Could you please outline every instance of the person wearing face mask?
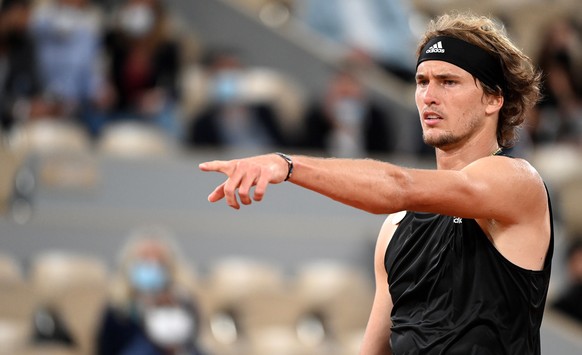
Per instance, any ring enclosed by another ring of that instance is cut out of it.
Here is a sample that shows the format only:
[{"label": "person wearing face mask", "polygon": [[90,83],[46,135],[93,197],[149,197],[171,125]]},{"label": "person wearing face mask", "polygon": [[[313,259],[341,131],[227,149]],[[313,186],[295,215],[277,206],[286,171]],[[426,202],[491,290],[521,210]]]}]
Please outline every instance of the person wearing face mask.
[{"label": "person wearing face mask", "polygon": [[110,62],[108,73],[108,82],[114,98],[108,110],[107,123],[123,120],[136,121],[159,128],[173,138],[180,139],[181,129],[176,112],[179,98],[178,76],[180,69],[180,47],[176,38],[169,28],[170,20],[165,11],[164,4],[159,0],[126,0],[117,11],[113,27],[106,33],[106,55]]},{"label": "person wearing face mask", "polygon": [[189,147],[209,146],[214,147],[232,147],[248,149],[261,149],[267,147],[282,147],[288,144],[288,139],[284,135],[279,123],[280,119],[274,107],[269,102],[252,102],[244,95],[247,88],[245,80],[246,68],[237,52],[229,49],[221,49],[209,54],[208,65],[208,71],[210,80],[209,91],[210,101],[206,107],[194,117],[186,130],[185,144]]},{"label": "person wearing face mask", "polygon": [[179,355],[201,355],[202,353],[197,343],[197,331],[199,323],[198,313],[193,297],[185,283],[183,274],[179,271],[183,267],[171,240],[163,229],[154,226],[138,230],[131,238],[121,253],[120,273],[113,285],[110,301],[104,311],[97,336],[97,354],[150,355],[172,354]]},{"label": "person wearing face mask", "polygon": [[305,118],[305,125],[304,144],[306,148],[322,150],[332,155],[340,157],[361,157],[368,153],[389,153],[394,149],[395,133],[389,116],[366,94],[365,89],[360,81],[350,69],[346,68],[335,73],[330,80],[324,96],[320,101],[314,103],[307,112]]}]

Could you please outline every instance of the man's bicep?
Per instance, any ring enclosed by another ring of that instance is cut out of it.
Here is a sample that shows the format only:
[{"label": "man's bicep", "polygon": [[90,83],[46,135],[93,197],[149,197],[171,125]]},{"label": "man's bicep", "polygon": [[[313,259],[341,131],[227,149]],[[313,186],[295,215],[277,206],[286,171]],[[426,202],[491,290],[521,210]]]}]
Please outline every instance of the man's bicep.
[{"label": "man's bicep", "polygon": [[405,207],[412,210],[435,213],[466,218],[504,220],[509,223],[516,222],[514,218],[520,218],[520,206],[526,205],[537,198],[532,192],[539,194],[542,185],[538,174],[525,162],[503,157],[491,157],[482,159],[471,164],[461,170],[440,170],[426,171],[418,170],[411,173],[413,175],[409,200]]},{"label": "man's bicep", "polygon": [[528,215],[534,216],[544,212],[546,208],[546,194],[542,179],[535,169],[528,163],[522,160],[503,157],[493,157],[484,159],[473,165],[469,165],[465,170],[466,178],[471,186],[471,192],[470,199],[466,202],[472,218],[481,218],[492,219],[509,224],[517,224],[528,218]]}]

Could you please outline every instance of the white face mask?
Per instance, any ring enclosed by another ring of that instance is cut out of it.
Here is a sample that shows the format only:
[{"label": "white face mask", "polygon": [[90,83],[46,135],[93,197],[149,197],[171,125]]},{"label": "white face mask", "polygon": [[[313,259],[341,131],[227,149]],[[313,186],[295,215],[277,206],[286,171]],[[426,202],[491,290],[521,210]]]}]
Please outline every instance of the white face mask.
[{"label": "white face mask", "polygon": [[170,306],[165,306],[146,310],[144,319],[145,321],[146,332],[153,342],[159,346],[164,347],[172,347],[184,345],[192,338],[195,328],[195,323],[193,318],[187,311],[182,308]]},{"label": "white face mask", "polygon": [[124,31],[134,37],[138,37],[148,33],[153,26],[155,19],[154,14],[151,8],[145,5],[137,4],[128,7],[121,11],[120,16],[120,24]]}]

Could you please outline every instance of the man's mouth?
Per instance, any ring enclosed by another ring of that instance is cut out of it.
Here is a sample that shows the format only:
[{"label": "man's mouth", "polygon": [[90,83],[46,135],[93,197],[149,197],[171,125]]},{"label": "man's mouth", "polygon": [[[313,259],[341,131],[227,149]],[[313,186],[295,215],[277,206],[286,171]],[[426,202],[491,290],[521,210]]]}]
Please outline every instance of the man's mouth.
[{"label": "man's mouth", "polygon": [[439,121],[443,120],[443,117],[438,114],[434,112],[426,112],[424,113],[423,114],[423,121],[428,125],[434,125],[438,123]]}]

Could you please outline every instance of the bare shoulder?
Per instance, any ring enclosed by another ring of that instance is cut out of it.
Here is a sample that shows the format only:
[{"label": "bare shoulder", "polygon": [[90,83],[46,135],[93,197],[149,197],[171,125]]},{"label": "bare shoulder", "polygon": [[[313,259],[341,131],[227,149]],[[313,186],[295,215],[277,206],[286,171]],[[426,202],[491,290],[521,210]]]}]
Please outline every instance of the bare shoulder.
[{"label": "bare shoulder", "polygon": [[471,171],[476,171],[480,173],[489,172],[491,176],[497,176],[501,178],[511,177],[517,179],[530,180],[535,183],[542,183],[541,178],[538,172],[527,160],[519,158],[514,158],[502,156],[491,156],[479,159],[467,166],[464,170]]},{"label": "bare shoulder", "polygon": [[464,170],[481,170],[485,169],[502,174],[524,174],[524,176],[535,176],[539,177],[539,173],[537,171],[527,160],[520,158],[515,158],[499,155],[498,155],[481,158],[476,160],[467,166]]},{"label": "bare shoulder", "polygon": [[547,196],[545,186],[542,178],[538,171],[525,159],[502,157],[493,157],[489,160],[495,161],[495,164],[501,168],[501,173],[506,172],[507,175],[502,175],[501,177],[505,176],[512,180],[508,180],[513,189],[516,189],[525,195],[524,198],[528,196],[534,199],[539,199],[545,202]]},{"label": "bare shoulder", "polygon": [[535,202],[545,202],[546,198],[546,192],[543,180],[537,170],[527,161],[523,159],[500,156],[492,156],[477,160],[464,169],[469,177],[476,181],[480,181],[492,188],[501,196],[510,199],[516,202],[530,203]]},{"label": "bare shoulder", "polygon": [[406,211],[400,211],[388,215],[383,224],[378,237],[377,244],[377,248],[385,252],[392,237],[398,226],[406,214]]},{"label": "bare shoulder", "polygon": [[498,196],[498,205],[505,215],[495,220],[481,225],[484,230],[491,238],[494,245],[503,256],[513,263],[525,269],[542,270],[550,241],[551,231],[550,210],[548,200],[548,195],[542,178],[533,166],[525,160],[505,157],[491,157],[482,160],[486,167],[493,171],[499,186],[495,192]]}]

